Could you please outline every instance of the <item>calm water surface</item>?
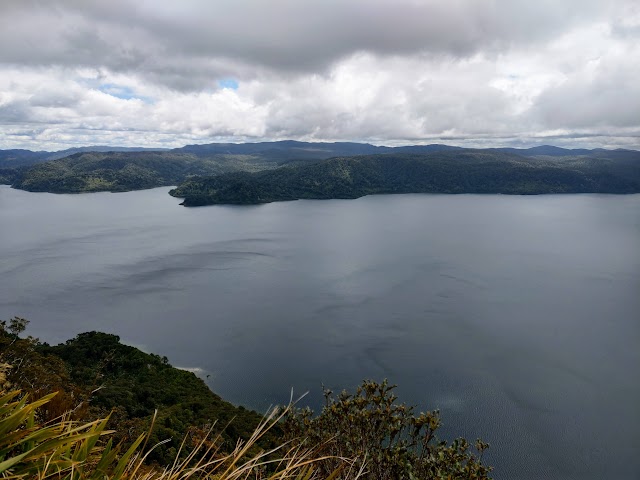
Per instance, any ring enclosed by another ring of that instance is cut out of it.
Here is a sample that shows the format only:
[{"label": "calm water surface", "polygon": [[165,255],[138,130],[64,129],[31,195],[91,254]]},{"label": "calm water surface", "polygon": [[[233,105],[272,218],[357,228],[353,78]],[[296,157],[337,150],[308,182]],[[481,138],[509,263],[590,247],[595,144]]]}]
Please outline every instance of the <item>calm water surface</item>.
[{"label": "calm water surface", "polygon": [[117,333],[125,342],[167,357],[175,365],[196,370],[216,392],[232,402],[259,409],[288,400],[291,388],[300,393],[311,389],[310,403],[318,402],[322,382],[335,390],[356,385],[364,378],[388,378],[398,386],[399,397],[423,410],[440,408],[445,425],[442,436],[482,437],[492,445],[489,461],[496,466],[496,479],[640,479],[640,244],[640,195],[620,196],[580,195],[548,196],[406,195],[365,197],[357,200],[302,201],[245,207],[223,206],[186,209],[167,194],[167,188],[120,194],[55,195],[27,193],[0,186],[0,319],[18,315],[31,319],[30,333],[50,342],[60,342],[90,329]]}]

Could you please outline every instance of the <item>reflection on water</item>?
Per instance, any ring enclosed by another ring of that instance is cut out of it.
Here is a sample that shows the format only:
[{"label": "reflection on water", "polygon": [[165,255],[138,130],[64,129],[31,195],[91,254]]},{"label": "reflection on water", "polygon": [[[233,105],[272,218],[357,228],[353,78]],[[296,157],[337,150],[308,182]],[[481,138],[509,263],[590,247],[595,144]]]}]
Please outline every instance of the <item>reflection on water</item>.
[{"label": "reflection on water", "polygon": [[225,206],[185,209],[164,188],[123,194],[55,195],[26,193],[0,186],[0,319],[18,315],[31,319],[31,332],[50,342],[62,341],[80,332],[95,329],[117,333],[126,342],[169,357],[172,363],[208,376],[212,389],[231,401],[262,410],[273,403],[287,401],[292,387],[299,393],[311,389],[310,401],[317,404],[322,382],[335,390],[356,385],[362,378],[388,378],[398,386],[399,397],[423,409],[441,408],[445,435],[481,436],[491,444],[497,479],[566,479],[634,478],[640,468],[640,386],[636,378],[640,360],[640,196],[567,195],[538,197],[417,195],[375,196],[352,200],[290,202],[250,207]]}]

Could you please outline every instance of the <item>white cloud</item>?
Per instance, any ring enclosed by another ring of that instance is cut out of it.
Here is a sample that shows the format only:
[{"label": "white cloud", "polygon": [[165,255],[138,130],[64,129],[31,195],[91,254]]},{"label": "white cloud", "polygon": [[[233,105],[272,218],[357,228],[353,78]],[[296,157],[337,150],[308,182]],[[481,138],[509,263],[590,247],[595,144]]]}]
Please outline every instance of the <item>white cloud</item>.
[{"label": "white cloud", "polygon": [[281,139],[369,141],[386,144],[443,142],[474,146],[552,143],[561,145],[640,147],[640,81],[640,10],[634,1],[416,1],[230,2],[118,2],[60,2],[5,1],[0,6],[0,148],[56,149],[89,144],[152,146],[180,146],[187,143]]}]

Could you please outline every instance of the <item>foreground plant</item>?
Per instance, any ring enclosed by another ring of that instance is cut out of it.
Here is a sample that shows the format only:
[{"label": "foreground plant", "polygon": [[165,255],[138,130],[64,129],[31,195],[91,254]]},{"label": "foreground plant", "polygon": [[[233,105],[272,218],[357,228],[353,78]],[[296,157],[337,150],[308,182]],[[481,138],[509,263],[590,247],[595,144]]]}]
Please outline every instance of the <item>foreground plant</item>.
[{"label": "foreground plant", "polygon": [[[396,402],[397,398],[392,392],[395,387],[385,380],[381,383],[366,381],[359,387],[354,395],[344,392],[335,397],[330,390],[324,390],[326,403],[319,415],[315,417],[310,409],[291,410],[284,423],[285,438],[294,441],[301,438],[301,445],[315,450],[316,454],[325,456],[316,466],[318,473],[327,475],[339,468],[341,458],[355,458],[354,471],[362,471],[361,477],[374,480],[426,479],[469,480],[486,480],[492,468],[482,464],[482,454],[489,446],[478,439],[475,446],[478,455],[474,454],[466,440],[458,439],[450,444],[437,440],[435,434],[440,425],[438,411],[413,415],[413,408]],[[339,478],[350,479],[350,472],[341,472]]]},{"label": "foreground plant", "polygon": [[247,442],[239,441],[233,451],[225,454],[219,451],[220,435],[212,436],[211,431],[183,458],[181,454],[186,442],[185,438],[173,463],[165,467],[149,467],[144,461],[157,445],[145,451],[145,434],[138,437],[124,453],[119,445],[114,447],[112,439],[105,441],[112,431],[106,429],[108,418],[86,423],[70,421],[66,416],[42,425],[37,422],[37,411],[54,397],[54,393],[31,403],[26,396],[20,398],[20,391],[14,391],[0,397],[0,477],[13,479],[32,478],[42,479],[99,480],[141,479],[148,480],[207,479],[230,480],[253,478],[278,480],[283,479],[309,480],[322,478],[334,480],[341,471],[349,471],[352,462],[340,458],[340,467],[324,476],[316,467],[319,461],[329,460],[325,457],[313,457],[311,449],[287,443],[251,456],[255,443],[287,414],[288,409],[273,409],[258,427]]},{"label": "foreground plant", "polygon": [[20,391],[13,391],[0,397],[0,476],[7,478],[104,478],[108,473],[113,479],[121,478],[135,451],[143,440],[142,435],[133,443],[127,452],[123,454],[109,442],[102,446],[97,445],[100,438],[111,433],[106,427],[108,418],[86,423],[74,422],[65,417],[41,425],[37,421],[38,409],[50,401],[56,394],[51,394],[31,403],[26,396],[20,398]]}]

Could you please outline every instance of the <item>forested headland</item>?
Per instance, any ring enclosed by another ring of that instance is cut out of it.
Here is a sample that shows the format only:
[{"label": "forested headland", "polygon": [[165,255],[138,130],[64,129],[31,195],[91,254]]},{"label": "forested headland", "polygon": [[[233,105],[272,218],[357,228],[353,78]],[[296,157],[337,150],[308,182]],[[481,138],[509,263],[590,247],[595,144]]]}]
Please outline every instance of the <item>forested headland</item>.
[{"label": "forested headland", "polygon": [[259,413],[225,402],[192,373],[170,366],[168,359],[122,344],[116,335],[94,332],[83,333],[55,347],[23,334],[28,322],[18,317],[0,323],[0,476],[11,478],[132,478],[212,478],[383,479],[487,479],[491,470],[481,459],[488,445],[479,440],[473,445],[461,438],[449,443],[437,438],[440,421],[438,412],[415,413],[413,408],[399,402],[388,382],[365,381],[354,392],[337,394],[325,389],[326,405],[316,414],[300,405],[285,407],[264,420]]},{"label": "forested headland", "polygon": [[105,151],[105,147],[86,147],[77,151],[49,152],[32,152],[24,150],[0,150],[0,182],[26,191],[60,193],[79,193],[105,191],[118,192],[177,185],[171,194],[183,199],[186,206],[217,204],[251,204],[300,199],[356,198],[364,195],[392,193],[487,193],[518,194],[575,193],[604,193],[623,194],[640,192],[640,152],[631,150],[569,149],[547,146],[530,148],[468,149],[444,145],[419,145],[399,147],[387,147],[355,143],[319,143],[283,141],[257,143],[192,145],[170,150],[151,151],[134,149]]},{"label": "forested headland", "polygon": [[301,199],[348,199],[374,194],[409,193],[480,194],[513,194],[518,195],[572,193],[640,193],[640,154],[625,152],[603,152],[571,156],[543,156],[527,157],[507,152],[487,150],[448,150],[422,154],[388,154],[333,158],[312,164],[298,164],[261,172],[238,172],[188,180],[170,192],[173,196],[184,198],[184,206],[195,206],[213,204],[254,204]]}]

